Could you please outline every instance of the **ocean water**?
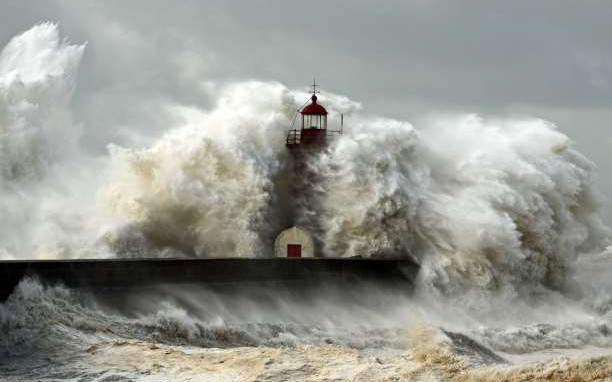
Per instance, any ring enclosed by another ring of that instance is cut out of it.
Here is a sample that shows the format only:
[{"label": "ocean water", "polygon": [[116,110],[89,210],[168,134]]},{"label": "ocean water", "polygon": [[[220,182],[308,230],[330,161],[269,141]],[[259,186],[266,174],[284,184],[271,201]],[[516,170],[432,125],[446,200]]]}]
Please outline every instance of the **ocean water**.
[{"label": "ocean water", "polygon": [[[372,284],[355,285],[349,289],[326,285],[299,292],[263,286],[249,289],[160,286],[157,290],[125,296],[121,303],[26,278],[6,302],[0,303],[0,380],[146,381],[405,380],[611,380],[612,260],[608,246],[610,231],[601,221],[595,167],[552,122],[535,118],[493,119],[467,114],[435,118],[422,126],[363,113],[360,104],[340,95],[324,93],[319,100],[329,109],[330,126],[345,112],[346,133],[309,164],[321,176],[313,204],[297,212],[303,225],[317,224],[324,256],[370,256],[382,253],[413,255],[422,265],[415,290],[391,290]],[[286,213],[280,190],[285,185],[288,159],[283,140],[296,110],[308,95],[275,82],[250,81],[216,86],[212,108],[169,102],[165,111],[175,120],[162,136],[148,136],[149,145],[124,148],[110,141],[105,155],[89,153],[79,140],[87,128],[73,118],[71,101],[78,83],[80,63],[87,47],[64,40],[53,23],[43,23],[15,36],[0,54],[0,259],[183,256],[267,256],[274,236],[285,227]]]},{"label": "ocean water", "polygon": [[124,297],[120,305],[60,286],[44,286],[36,280],[24,280],[6,302],[0,305],[0,379],[10,381],[165,381],[203,381],[216,380],[251,381],[321,380],[362,381],[530,380],[610,380],[612,376],[612,304],[601,295],[609,279],[601,270],[612,265],[612,257],[580,265],[580,271],[589,275],[593,290],[584,289],[586,298],[553,297],[546,300],[514,305],[498,304],[489,312],[476,312],[450,301],[432,300],[427,296],[402,290],[384,289],[374,284],[342,285],[321,285],[308,290],[290,290],[274,287],[218,288],[214,290],[198,286],[168,286]]}]

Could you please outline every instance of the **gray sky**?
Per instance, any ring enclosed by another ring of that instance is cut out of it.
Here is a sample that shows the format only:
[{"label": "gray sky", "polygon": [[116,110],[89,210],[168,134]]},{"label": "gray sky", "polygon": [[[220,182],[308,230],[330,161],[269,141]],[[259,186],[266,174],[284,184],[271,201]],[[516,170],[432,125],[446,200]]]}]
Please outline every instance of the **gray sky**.
[{"label": "gray sky", "polygon": [[[612,1],[565,1],[561,0],[493,1],[416,0],[406,1],[221,1],[211,0],[59,1],[3,0],[0,4],[0,42],[2,46],[13,36],[44,20],[59,22],[63,34],[74,43],[88,42],[74,104],[76,119],[85,124],[84,143],[93,152],[104,153],[107,142],[134,143],[136,136],[155,136],[167,127],[170,116],[161,115],[157,106],[168,101],[205,105],[208,98],[204,91],[206,81],[220,82],[250,79],[277,80],[291,87],[306,86],[315,75],[326,89],[362,102],[366,112],[410,120],[417,125],[422,117],[441,112],[469,112],[499,116],[528,115],[549,119],[574,140],[578,148],[598,165],[600,189],[606,198],[612,197],[612,161],[607,158],[612,149],[612,37]],[[606,200],[605,218],[612,224],[612,209]]]}]

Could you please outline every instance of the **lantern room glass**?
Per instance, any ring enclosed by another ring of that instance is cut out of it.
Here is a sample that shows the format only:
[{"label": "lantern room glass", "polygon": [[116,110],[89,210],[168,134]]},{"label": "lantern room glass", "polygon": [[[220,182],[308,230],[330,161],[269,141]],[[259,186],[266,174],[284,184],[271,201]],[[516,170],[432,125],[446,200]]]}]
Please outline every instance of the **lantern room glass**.
[{"label": "lantern room glass", "polygon": [[302,129],[326,129],[327,125],[327,115],[302,115]]}]

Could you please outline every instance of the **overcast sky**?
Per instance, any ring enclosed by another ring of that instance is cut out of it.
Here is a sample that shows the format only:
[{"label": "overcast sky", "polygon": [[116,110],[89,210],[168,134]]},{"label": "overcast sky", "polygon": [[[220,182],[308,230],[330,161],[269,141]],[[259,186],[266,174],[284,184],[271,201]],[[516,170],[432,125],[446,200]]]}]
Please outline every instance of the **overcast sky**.
[{"label": "overcast sky", "polygon": [[[133,144],[145,129],[151,138],[165,129],[169,116],[162,115],[156,106],[169,101],[207,106],[206,83],[253,79],[280,81],[291,88],[306,87],[315,75],[324,89],[345,95],[363,103],[366,112],[413,121],[417,127],[419,119],[435,113],[470,112],[495,116],[527,115],[544,118],[557,124],[598,167],[600,189],[606,198],[612,199],[612,162],[607,155],[612,151],[612,1],[491,1],[419,0],[405,1],[218,1],[182,0],[94,1],[90,0],[58,1],[1,0],[0,7],[0,43],[44,20],[59,22],[62,34],[75,43],[88,42],[74,103],[75,117],[86,126],[83,141],[88,149],[102,154],[108,141]],[[607,200],[605,212],[607,221],[612,224],[612,208]]]}]

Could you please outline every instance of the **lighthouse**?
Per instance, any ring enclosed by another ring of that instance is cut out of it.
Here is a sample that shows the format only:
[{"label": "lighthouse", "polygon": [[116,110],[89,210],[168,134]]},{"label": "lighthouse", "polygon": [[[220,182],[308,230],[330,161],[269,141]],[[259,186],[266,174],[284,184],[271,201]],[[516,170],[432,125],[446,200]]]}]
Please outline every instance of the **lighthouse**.
[{"label": "lighthouse", "polygon": [[343,128],[343,118],[341,114],[340,129],[328,129],[328,111],[319,101],[317,88],[318,84],[313,80],[311,95],[303,107],[298,110],[294,119],[298,126],[292,125],[287,132],[286,141],[286,147],[289,153],[289,164],[287,177],[289,185],[289,193],[284,196],[287,200],[283,203],[287,206],[288,221],[292,225],[280,233],[277,237],[274,244],[275,257],[316,257],[320,255],[322,229],[319,224],[318,200],[321,196],[322,191],[321,187],[317,187],[320,179],[312,164],[322,152],[326,150],[330,141],[342,134]]}]

